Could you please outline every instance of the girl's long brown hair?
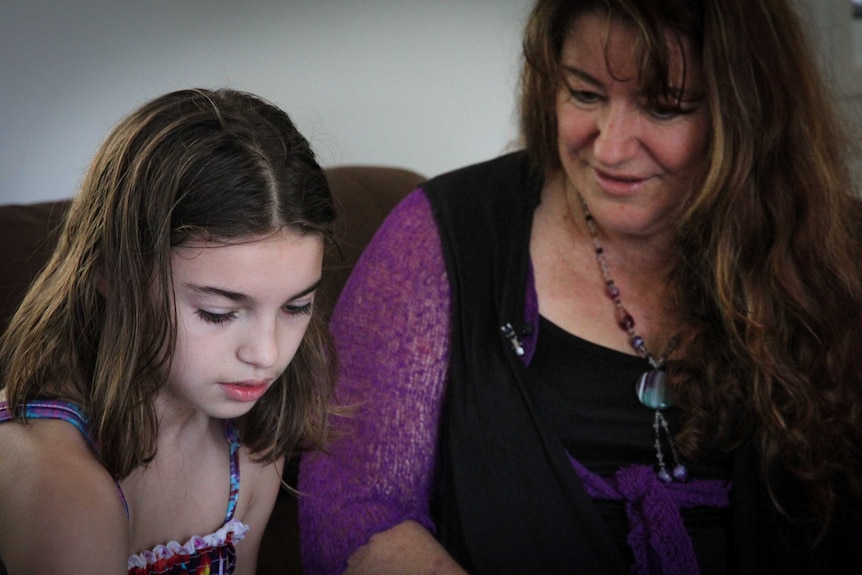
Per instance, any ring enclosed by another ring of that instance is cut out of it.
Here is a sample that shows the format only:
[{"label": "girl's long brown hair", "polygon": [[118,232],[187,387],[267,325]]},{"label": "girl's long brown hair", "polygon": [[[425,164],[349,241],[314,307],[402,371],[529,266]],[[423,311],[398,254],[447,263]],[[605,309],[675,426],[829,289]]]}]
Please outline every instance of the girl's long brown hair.
[{"label": "girl's long brown hair", "polygon": [[[172,302],[171,249],[192,238],[229,242],[286,228],[331,240],[335,214],[327,181],[310,147],[283,110],[257,97],[237,91],[196,89],[173,92],[146,103],[119,123],[100,147],[67,216],[56,250],[24,299],[0,343],[0,364],[11,413],[16,414],[23,403],[38,398],[63,398],[79,404],[86,413],[102,462],[118,480],[155,455],[157,423],[153,400],[164,381],[176,337],[176,318]],[[260,461],[271,461],[321,443],[326,434],[328,406],[335,379],[335,355],[322,319],[315,314],[295,357],[276,385],[237,423],[242,440]]]},{"label": "girl's long brown hair", "polygon": [[[554,103],[560,80],[559,60],[563,43],[576,17],[592,11],[629,22],[638,33],[642,48],[640,79],[648,96],[673,93],[668,81],[668,32],[689,39],[695,53],[686,56],[703,69],[712,125],[707,167],[678,224],[679,264],[675,278],[676,296],[689,330],[684,355],[670,370],[677,401],[686,417],[676,439],[681,451],[693,458],[707,449],[731,449],[751,437],[759,449],[766,484],[779,468],[795,476],[807,490],[812,512],[822,526],[828,524],[838,496],[862,492],[862,354],[857,351],[862,335],[862,211],[847,165],[853,146],[837,113],[835,99],[819,71],[816,52],[801,21],[788,0],[539,0],[526,27],[521,91],[522,138],[536,167],[548,174],[560,169]],[[772,494],[777,507],[783,507],[779,496]]]}]

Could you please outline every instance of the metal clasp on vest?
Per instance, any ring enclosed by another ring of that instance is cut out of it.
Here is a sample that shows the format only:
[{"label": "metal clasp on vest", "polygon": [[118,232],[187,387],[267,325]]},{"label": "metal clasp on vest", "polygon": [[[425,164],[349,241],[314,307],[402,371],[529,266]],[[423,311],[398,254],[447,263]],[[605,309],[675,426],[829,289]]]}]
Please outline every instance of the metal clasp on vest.
[{"label": "metal clasp on vest", "polygon": [[514,352],[519,357],[524,355],[525,351],[522,344],[517,335],[511,323],[507,323],[501,327],[500,330],[504,338],[508,341]]}]

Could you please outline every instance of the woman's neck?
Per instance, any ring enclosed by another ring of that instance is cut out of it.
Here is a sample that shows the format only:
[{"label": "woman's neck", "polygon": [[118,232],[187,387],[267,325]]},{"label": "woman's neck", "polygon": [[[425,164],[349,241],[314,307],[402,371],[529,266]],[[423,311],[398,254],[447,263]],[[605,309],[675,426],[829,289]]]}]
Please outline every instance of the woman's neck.
[{"label": "woman's neck", "polygon": [[[601,222],[593,219],[598,240],[603,250],[603,257],[616,278],[636,278],[647,283],[666,283],[677,259],[673,230],[667,229],[645,233],[629,233],[603,226]],[[572,244],[578,246],[589,246],[589,250],[594,253],[595,239],[587,222],[587,215],[583,201],[571,186],[566,185],[567,179],[563,176],[559,176],[550,182],[544,201],[549,201],[557,205],[554,210],[561,215],[560,224],[572,237]]]},{"label": "woman's neck", "polygon": [[[607,291],[606,280],[596,254],[596,246],[577,195],[567,198],[562,179],[548,181],[534,219],[531,252],[541,313],[559,326],[590,341],[626,352],[632,352],[626,333],[617,326],[616,312]],[[674,303],[672,279],[676,257],[672,234],[663,233],[640,236],[602,233],[603,229],[598,229],[603,258],[615,285],[620,289],[623,305],[636,320],[638,334],[644,337],[651,349],[662,348],[679,331],[681,317]]]}]

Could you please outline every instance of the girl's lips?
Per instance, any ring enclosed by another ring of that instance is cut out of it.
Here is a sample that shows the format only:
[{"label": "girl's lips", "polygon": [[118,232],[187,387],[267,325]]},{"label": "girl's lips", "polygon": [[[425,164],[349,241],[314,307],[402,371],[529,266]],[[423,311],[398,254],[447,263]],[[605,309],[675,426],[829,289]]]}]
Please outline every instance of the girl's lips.
[{"label": "girl's lips", "polygon": [[270,380],[255,381],[222,382],[221,385],[227,397],[233,400],[243,402],[252,402],[256,401],[262,397],[268,389]]}]

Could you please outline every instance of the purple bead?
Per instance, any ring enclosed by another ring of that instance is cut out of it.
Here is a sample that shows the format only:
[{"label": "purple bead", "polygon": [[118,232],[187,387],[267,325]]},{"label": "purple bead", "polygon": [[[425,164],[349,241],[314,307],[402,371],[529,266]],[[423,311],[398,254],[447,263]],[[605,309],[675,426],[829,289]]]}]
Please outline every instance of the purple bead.
[{"label": "purple bead", "polygon": [[674,467],[672,474],[674,479],[680,482],[684,482],[688,479],[687,469],[684,465],[679,464]]},{"label": "purple bead", "polygon": [[645,345],[644,339],[640,336],[635,335],[631,340],[631,343],[632,347],[636,350],[638,350],[642,349]]},{"label": "purple bead", "polygon": [[621,317],[620,321],[620,325],[623,329],[628,330],[633,329],[635,325],[635,320],[630,314],[626,314]]},{"label": "purple bead", "polygon": [[608,296],[612,299],[617,300],[620,296],[620,291],[618,287],[614,285],[609,285],[607,289]]},{"label": "purple bead", "polygon": [[664,483],[668,483],[672,482],[672,478],[671,477],[666,470],[667,469],[662,468],[657,472],[657,476],[659,480],[660,480]]}]

